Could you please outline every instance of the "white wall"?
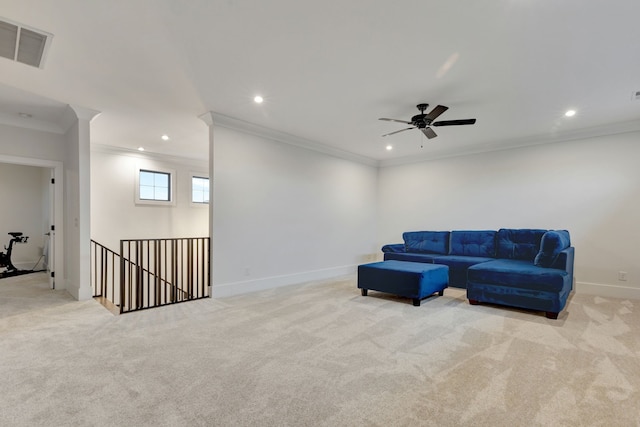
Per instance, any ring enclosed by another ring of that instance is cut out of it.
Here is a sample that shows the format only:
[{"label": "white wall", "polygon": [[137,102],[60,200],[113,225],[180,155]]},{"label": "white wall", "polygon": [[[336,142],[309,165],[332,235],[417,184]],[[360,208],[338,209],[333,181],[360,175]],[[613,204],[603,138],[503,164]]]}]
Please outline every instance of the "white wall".
[{"label": "white wall", "polygon": [[0,124],[0,154],[41,160],[42,159],[54,161],[64,161],[66,141],[64,136],[60,134],[35,130]]},{"label": "white wall", "polygon": [[[192,206],[190,202],[191,180],[190,173],[195,172],[202,176],[208,176],[208,162],[183,159],[156,158],[146,155],[110,150],[104,147],[92,147],[91,158],[91,238],[115,251],[119,252],[119,240],[124,239],[190,237],[205,237],[209,235],[208,207],[204,206]],[[177,197],[175,206],[135,205],[135,178],[137,167],[154,170],[158,168],[176,170],[176,190],[173,194]]]},{"label": "white wall", "polygon": [[4,250],[4,246],[8,246],[10,238],[8,232],[21,232],[30,239],[25,244],[14,244],[12,256],[12,262],[16,267],[24,269],[31,269],[40,258],[44,244],[43,212],[48,211],[48,194],[43,186],[42,177],[44,172],[50,175],[50,171],[39,167],[0,163],[0,215],[0,244]]},{"label": "white wall", "polygon": [[377,169],[372,167],[261,137],[217,126],[214,131],[213,232],[213,296],[223,296],[260,289],[338,276],[355,272],[355,267],[376,250],[376,199]]},{"label": "white wall", "polygon": [[[640,298],[640,168],[637,163],[640,158],[640,132],[617,135],[473,155],[399,166],[382,168],[379,177],[379,244],[402,242],[401,232],[411,230],[488,229],[508,228],[554,228],[569,229],[576,252],[575,271],[578,291],[616,296]],[[618,280],[618,271],[627,271],[629,280],[624,282]]]}]

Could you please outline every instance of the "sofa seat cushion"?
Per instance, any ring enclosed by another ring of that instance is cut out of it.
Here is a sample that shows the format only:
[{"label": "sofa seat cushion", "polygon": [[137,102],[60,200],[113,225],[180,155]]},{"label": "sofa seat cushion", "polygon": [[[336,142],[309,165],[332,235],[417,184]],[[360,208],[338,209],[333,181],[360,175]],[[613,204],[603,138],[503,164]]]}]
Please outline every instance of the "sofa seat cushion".
[{"label": "sofa seat cushion", "polygon": [[434,256],[433,263],[449,266],[449,286],[461,288],[466,288],[467,282],[467,270],[469,267],[479,263],[483,263],[496,260],[494,258],[484,257],[463,256],[451,255]]},{"label": "sofa seat cushion", "polygon": [[519,260],[496,260],[472,266],[468,269],[468,282],[470,286],[473,284],[491,284],[516,288],[544,291],[558,292],[572,285],[568,282],[572,279],[565,270],[540,267],[536,266],[531,262]]},{"label": "sofa seat cushion", "polygon": [[384,254],[384,261],[393,260],[413,262],[424,263],[433,263],[434,258],[441,255],[434,254],[412,253],[388,252]]}]

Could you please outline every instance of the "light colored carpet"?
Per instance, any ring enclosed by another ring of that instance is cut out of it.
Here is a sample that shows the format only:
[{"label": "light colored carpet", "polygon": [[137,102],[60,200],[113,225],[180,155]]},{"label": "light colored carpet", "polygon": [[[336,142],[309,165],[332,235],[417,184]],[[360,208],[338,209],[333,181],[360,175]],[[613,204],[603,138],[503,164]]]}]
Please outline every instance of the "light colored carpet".
[{"label": "light colored carpet", "polygon": [[446,289],[444,297],[432,297],[415,308],[410,301],[373,292],[367,297],[360,296],[354,278],[285,288],[219,300],[207,299],[115,317],[95,301],[77,302],[63,292],[49,290],[44,275],[32,275],[0,280],[0,426],[103,426],[477,426],[640,426],[640,302],[575,294],[558,320],[548,320],[541,314],[488,306],[469,306],[461,289]]}]

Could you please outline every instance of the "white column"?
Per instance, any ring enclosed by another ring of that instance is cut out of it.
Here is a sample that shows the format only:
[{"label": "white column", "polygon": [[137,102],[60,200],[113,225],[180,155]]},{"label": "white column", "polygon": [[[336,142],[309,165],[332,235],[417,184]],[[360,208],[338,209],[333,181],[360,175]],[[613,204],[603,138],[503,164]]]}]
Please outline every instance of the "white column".
[{"label": "white column", "polygon": [[214,173],[214,113],[210,111],[198,117],[208,125],[209,131],[209,180],[210,184],[209,205],[209,226],[210,248],[210,288],[211,293],[213,293],[214,279],[213,281],[214,273],[213,268],[214,264],[213,259],[214,247],[213,243],[214,235],[214,210],[215,206],[214,199],[214,187],[216,184]]},{"label": "white column", "polygon": [[90,212],[90,121],[100,112],[81,107],[69,105],[65,114],[66,133],[65,174],[64,180],[65,192],[64,214],[65,220],[65,260],[66,264],[64,281],[66,290],[78,300],[84,300],[92,298],[92,292],[90,278],[90,241],[91,237]]}]

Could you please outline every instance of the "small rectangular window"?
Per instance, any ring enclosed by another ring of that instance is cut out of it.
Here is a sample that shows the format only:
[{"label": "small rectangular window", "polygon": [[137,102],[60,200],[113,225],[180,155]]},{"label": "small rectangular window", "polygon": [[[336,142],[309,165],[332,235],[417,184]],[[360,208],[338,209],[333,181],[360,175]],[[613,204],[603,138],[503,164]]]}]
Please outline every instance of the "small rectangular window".
[{"label": "small rectangular window", "polygon": [[141,205],[176,206],[176,196],[175,187],[176,174],[175,170],[162,167],[150,166],[145,165],[144,167],[136,166],[135,175],[135,204]]},{"label": "small rectangular window", "polygon": [[192,203],[201,204],[209,204],[209,178],[205,177],[196,176],[192,176]]},{"label": "small rectangular window", "polygon": [[167,202],[171,200],[171,189],[170,187],[171,177],[170,173],[145,170],[140,170],[139,181],[139,196],[140,200],[164,201]]}]

